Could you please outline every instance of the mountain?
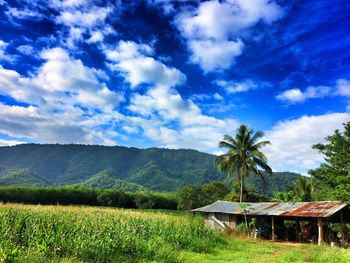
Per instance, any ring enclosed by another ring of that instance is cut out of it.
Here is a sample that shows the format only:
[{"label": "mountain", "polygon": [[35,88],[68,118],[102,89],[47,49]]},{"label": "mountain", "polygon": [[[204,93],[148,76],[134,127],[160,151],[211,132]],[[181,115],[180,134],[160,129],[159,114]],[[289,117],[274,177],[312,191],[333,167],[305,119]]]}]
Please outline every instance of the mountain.
[{"label": "mountain", "polygon": [[[79,184],[90,187],[109,188],[116,188],[126,191],[136,191],[148,189],[158,191],[173,191],[188,184],[198,185],[217,180],[226,180],[226,176],[218,172],[214,164],[215,156],[194,150],[178,150],[154,148],[144,149],[131,148],[118,146],[80,145],[72,144],[66,145],[54,144],[24,144],[20,145],[0,147],[0,167],[4,167],[5,174],[13,174],[3,181],[0,177],[0,185],[16,184],[33,185],[74,185]],[[265,192],[282,191],[300,175],[290,173],[276,173],[271,178],[267,178],[269,188],[264,190]],[[247,179],[248,185],[262,188],[258,178],[254,176]]]},{"label": "mountain", "polygon": [[84,186],[90,188],[114,189],[119,189],[120,191],[127,192],[134,192],[145,191],[150,190],[145,187],[141,185],[126,181],[126,180],[117,179],[116,175],[114,171],[110,169],[107,169],[100,172],[83,182],[78,185]]},{"label": "mountain", "polygon": [[12,185],[33,186],[45,186],[49,184],[49,182],[34,173],[29,169],[25,168],[6,168],[0,167],[0,185]]}]

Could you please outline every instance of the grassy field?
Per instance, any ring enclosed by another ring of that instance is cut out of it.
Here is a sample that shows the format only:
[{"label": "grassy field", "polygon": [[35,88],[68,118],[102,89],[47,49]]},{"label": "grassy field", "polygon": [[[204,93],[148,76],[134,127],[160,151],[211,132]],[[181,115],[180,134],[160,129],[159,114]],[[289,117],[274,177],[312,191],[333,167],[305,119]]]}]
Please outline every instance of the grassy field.
[{"label": "grassy field", "polygon": [[207,262],[220,263],[228,262],[241,263],[302,263],[306,262],[319,263],[350,263],[350,250],[327,246],[288,244],[273,243],[268,241],[258,241],[239,238],[241,239],[231,239],[228,244],[216,249],[210,253],[201,253],[185,252],[181,255],[184,262],[203,263]]},{"label": "grassy field", "polygon": [[320,247],[311,245],[289,246],[260,241],[255,241],[247,239],[234,239],[223,236],[203,226],[203,219],[184,213],[152,211],[143,211],[88,207],[56,206],[41,206],[6,204],[0,204],[0,261],[9,262],[239,262],[335,262],[339,263],[350,262],[350,250],[327,247]]}]

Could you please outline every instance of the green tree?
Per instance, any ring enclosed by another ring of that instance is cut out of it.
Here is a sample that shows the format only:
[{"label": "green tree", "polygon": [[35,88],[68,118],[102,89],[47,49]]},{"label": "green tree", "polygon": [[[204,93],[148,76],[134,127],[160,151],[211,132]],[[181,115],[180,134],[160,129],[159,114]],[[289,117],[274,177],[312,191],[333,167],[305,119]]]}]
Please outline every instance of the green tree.
[{"label": "green tree", "polygon": [[287,191],[283,192],[275,192],[274,195],[277,200],[284,202],[308,202],[312,200],[313,198],[316,187],[315,186],[315,180],[309,178],[303,177],[299,177],[294,183]]},{"label": "green tree", "polygon": [[225,135],[223,141],[220,140],[219,147],[228,149],[226,153],[216,157],[215,161],[219,171],[222,172],[227,172],[229,176],[235,172],[240,183],[240,202],[244,201],[243,200],[244,182],[244,178],[248,176],[250,171],[251,172],[258,175],[265,184],[264,174],[259,170],[261,169],[270,174],[272,174],[272,169],[268,165],[266,156],[259,150],[263,147],[271,143],[268,141],[258,141],[264,134],[260,131],[255,132],[247,127],[246,125],[241,125],[237,130],[236,136],[234,138],[229,135]]},{"label": "green tree", "polygon": [[177,193],[178,201],[178,209],[181,210],[189,210],[200,207],[209,203],[210,203],[206,197],[206,196],[202,190],[203,189],[193,186],[186,186],[178,191]]},{"label": "green tree", "polygon": [[320,143],[313,146],[314,149],[316,149],[325,156],[324,161],[318,168],[309,171],[310,175],[319,180],[326,190],[322,192],[321,198],[328,199],[335,199],[350,202],[350,121],[344,124],[344,131],[335,130],[334,134],[325,138],[328,143],[322,144]]},{"label": "green tree", "polygon": [[312,180],[309,179],[305,177],[299,177],[296,181],[294,187],[294,191],[295,195],[298,199],[298,201],[307,202],[311,201],[314,190],[314,186]]},{"label": "green tree", "polygon": [[218,200],[223,200],[225,197],[229,192],[229,190],[226,185],[221,182],[217,181],[213,181],[215,182],[212,182],[202,185],[202,190],[210,202],[214,202]]}]

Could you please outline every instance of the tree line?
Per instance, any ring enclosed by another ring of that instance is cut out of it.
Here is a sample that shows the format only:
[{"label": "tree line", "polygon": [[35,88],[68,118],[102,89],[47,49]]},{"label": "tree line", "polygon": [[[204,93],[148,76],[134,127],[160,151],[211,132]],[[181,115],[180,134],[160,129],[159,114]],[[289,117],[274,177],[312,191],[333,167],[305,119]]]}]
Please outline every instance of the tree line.
[{"label": "tree line", "polygon": [[135,193],[123,192],[116,190],[92,189],[77,187],[31,187],[12,186],[8,187],[0,187],[0,201],[5,203],[9,202],[14,203],[32,204],[53,205],[81,205],[102,206],[126,208],[159,209],[164,209],[173,210],[177,209],[177,200],[174,196],[170,194],[147,192],[139,192]]}]

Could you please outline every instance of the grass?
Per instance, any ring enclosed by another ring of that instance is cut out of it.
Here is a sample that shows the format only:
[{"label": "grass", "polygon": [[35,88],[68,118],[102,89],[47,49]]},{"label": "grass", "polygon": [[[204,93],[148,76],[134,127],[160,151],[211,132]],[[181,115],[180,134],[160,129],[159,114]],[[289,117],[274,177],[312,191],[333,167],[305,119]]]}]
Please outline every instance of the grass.
[{"label": "grass", "polygon": [[305,244],[303,245],[293,245],[293,246],[277,243],[273,243],[269,241],[257,241],[249,239],[240,238],[238,239],[231,239],[228,245],[218,247],[211,253],[182,252],[183,261],[196,263],[197,262],[206,263],[204,262],[222,263],[226,262],[245,263],[302,263],[306,262],[319,263],[350,263],[350,250],[327,246],[321,246]]},{"label": "grass", "polygon": [[93,262],[215,262],[255,263],[274,262],[305,262],[350,263],[350,250],[327,246],[305,245],[290,246],[266,241],[258,241],[245,238],[231,238],[225,237],[204,226],[202,217],[194,217],[189,214],[180,212],[129,210],[105,208],[64,206],[42,206],[7,204],[0,204],[0,262],[64,262],[68,263]]}]

